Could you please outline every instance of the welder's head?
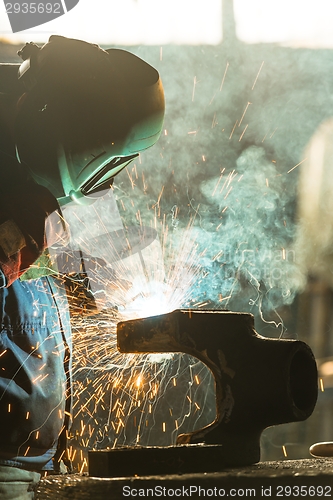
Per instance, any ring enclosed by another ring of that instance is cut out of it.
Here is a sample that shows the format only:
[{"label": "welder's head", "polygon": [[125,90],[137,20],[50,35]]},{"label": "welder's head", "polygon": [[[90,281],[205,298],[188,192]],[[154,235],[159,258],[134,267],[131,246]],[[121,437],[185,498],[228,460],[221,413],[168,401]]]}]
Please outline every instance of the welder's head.
[{"label": "welder's head", "polygon": [[160,135],[164,116],[164,96],[162,84],[157,71],[137,56],[126,51],[118,49],[103,50],[98,46],[82,41],[52,35],[48,43],[40,48],[34,44],[26,44],[19,53],[24,61],[18,69],[18,87],[25,90],[20,102],[15,131],[18,157],[21,163],[26,165],[37,182],[49,188],[62,205],[74,200],[79,203],[88,203],[111,185],[114,177],[119,172],[143,150],[153,145]]}]

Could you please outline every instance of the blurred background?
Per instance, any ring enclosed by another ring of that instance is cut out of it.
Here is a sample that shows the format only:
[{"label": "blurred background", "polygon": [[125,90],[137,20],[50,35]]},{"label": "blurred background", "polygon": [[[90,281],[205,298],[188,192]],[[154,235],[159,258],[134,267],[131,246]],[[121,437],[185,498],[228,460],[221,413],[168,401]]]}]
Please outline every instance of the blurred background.
[{"label": "blurred background", "polygon": [[[102,281],[105,286],[99,312],[84,317],[73,310],[74,341],[75,419],[72,434],[72,455],[79,471],[87,470],[86,452],[90,448],[112,447],[121,444],[173,444],[178,433],[193,430],[215,419],[214,389],[211,374],[199,361],[184,355],[117,355],[115,344],[115,325],[119,319],[166,312],[181,306],[251,312],[255,317],[256,329],[262,336],[299,339],[308,343],[315,353],[319,370],[319,399],[314,414],[305,422],[265,429],[262,438],[262,460],[309,458],[309,446],[315,442],[333,440],[333,151],[333,3],[329,0],[303,2],[299,0],[168,0],[80,0],[77,6],[63,16],[34,29],[12,34],[3,3],[0,7],[0,54],[2,62],[19,62],[16,52],[26,41],[45,42],[52,33],[131,50],[159,70],[166,91],[166,113],[161,140],[118,176],[111,192],[91,214],[74,213],[69,218],[78,221],[76,230],[85,252],[100,258],[92,271],[92,283]],[[113,244],[122,258],[111,257]],[[100,229],[91,236],[90,226]]]}]

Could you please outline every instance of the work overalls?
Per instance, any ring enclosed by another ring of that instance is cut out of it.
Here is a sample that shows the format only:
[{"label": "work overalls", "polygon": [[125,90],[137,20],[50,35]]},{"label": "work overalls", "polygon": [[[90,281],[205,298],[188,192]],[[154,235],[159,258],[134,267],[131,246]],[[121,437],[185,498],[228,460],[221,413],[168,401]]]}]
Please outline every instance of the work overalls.
[{"label": "work overalls", "polygon": [[55,454],[58,461],[64,451],[66,432],[70,424],[70,361],[71,337],[68,307],[65,291],[57,280],[50,277],[21,281],[20,276],[38,257],[45,249],[45,220],[58,206],[56,201],[47,190],[30,182],[25,168],[17,162],[14,146],[5,131],[0,129],[0,466],[11,466],[34,471],[52,468],[50,461]]}]

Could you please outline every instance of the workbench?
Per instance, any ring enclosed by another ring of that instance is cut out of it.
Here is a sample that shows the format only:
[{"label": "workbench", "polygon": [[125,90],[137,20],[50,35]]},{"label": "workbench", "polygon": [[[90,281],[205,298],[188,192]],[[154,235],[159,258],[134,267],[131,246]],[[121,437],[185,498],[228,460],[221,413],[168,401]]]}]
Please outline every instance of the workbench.
[{"label": "workbench", "polygon": [[115,500],[129,498],[167,498],[171,497],[186,498],[219,498],[223,497],[246,498],[298,498],[302,499],[333,498],[333,459],[306,459],[302,460],[288,460],[272,462],[260,462],[255,465],[238,468],[229,468],[219,472],[176,475],[167,475],[121,478],[99,478],[76,474],[59,476],[49,476],[42,479],[38,489],[37,500]]}]

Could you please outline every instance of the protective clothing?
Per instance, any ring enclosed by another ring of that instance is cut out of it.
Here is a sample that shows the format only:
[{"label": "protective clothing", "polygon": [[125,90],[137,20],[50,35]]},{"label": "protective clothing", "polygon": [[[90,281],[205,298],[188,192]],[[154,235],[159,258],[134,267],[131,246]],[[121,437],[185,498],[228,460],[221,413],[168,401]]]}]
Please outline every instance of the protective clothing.
[{"label": "protective clothing", "polygon": [[67,425],[70,413],[70,360],[71,336],[67,302],[64,290],[53,280],[46,278],[23,283],[18,279],[28,265],[32,264],[47,246],[44,229],[49,213],[56,213],[58,203],[49,191],[26,178],[24,167],[17,162],[14,146],[4,130],[0,130],[0,275],[1,279],[0,294],[0,465],[11,465],[29,470],[42,470],[56,453],[58,438],[63,427]]}]

